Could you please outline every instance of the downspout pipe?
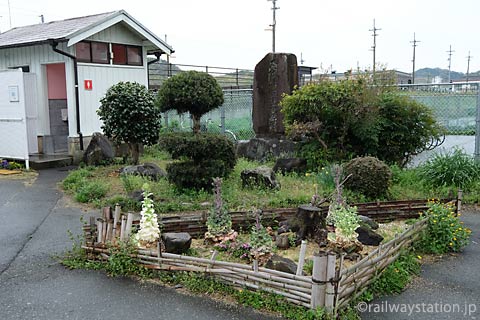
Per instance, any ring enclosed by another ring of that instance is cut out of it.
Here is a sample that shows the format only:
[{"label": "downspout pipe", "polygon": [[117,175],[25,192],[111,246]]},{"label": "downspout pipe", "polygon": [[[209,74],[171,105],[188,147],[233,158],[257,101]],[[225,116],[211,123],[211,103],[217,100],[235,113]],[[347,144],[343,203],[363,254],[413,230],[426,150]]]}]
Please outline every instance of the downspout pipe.
[{"label": "downspout pipe", "polygon": [[162,52],[156,52],[153,54],[157,57],[156,58],[152,60],[147,62],[147,65],[150,65],[159,61],[161,56],[164,53]]},{"label": "downspout pipe", "polygon": [[70,58],[73,60],[74,72],[75,94],[75,103],[76,123],[76,127],[77,133],[79,137],[79,142],[80,150],[83,151],[84,149],[83,139],[83,135],[81,131],[80,120],[80,116],[79,93],[78,72],[77,57],[67,52],[62,51],[57,48],[59,42],[53,41],[49,44],[51,44],[53,51],[62,55]]}]

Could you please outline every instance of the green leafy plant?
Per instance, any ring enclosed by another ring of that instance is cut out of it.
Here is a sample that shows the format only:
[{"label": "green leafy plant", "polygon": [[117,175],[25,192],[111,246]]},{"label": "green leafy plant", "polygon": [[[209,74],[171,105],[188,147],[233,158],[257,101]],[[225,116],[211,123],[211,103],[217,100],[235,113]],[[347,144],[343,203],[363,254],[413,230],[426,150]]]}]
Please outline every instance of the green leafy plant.
[{"label": "green leafy plant", "polygon": [[202,115],[222,105],[224,101],[222,90],[215,78],[207,73],[194,71],[182,72],[164,81],[158,92],[157,100],[157,104],[163,112],[170,110],[175,110],[180,114],[189,112],[193,121],[193,132],[197,133],[200,132],[200,120]]},{"label": "green leafy plant", "polygon": [[370,301],[375,296],[388,295],[401,293],[405,287],[410,281],[412,277],[420,272],[420,265],[418,257],[411,252],[404,252],[391,264],[382,271],[379,276],[369,287],[366,294],[361,299],[364,301]]},{"label": "green leafy plant", "polygon": [[105,265],[105,269],[109,275],[114,276],[123,276],[136,275],[142,277],[151,277],[151,272],[136,261],[133,256],[137,254],[137,249],[135,245],[129,241],[125,241],[123,242],[119,242],[118,245],[109,247],[109,257]]},{"label": "green leafy plant", "polygon": [[208,216],[207,221],[207,231],[206,237],[215,237],[222,236],[226,235],[232,231],[232,222],[231,217],[225,207],[223,203],[222,194],[222,180],[218,178],[213,179],[214,205]]},{"label": "green leafy plant", "polygon": [[194,189],[198,190],[203,189],[210,190],[211,182],[214,177],[226,177],[232,172],[236,162],[236,158],[234,146],[224,135],[204,133],[200,134],[185,133],[163,134],[160,139],[160,143],[161,147],[171,154],[172,158],[180,160],[167,165],[168,180],[180,189]]},{"label": "green leafy plant", "polygon": [[88,180],[85,178],[91,177],[93,174],[92,169],[88,167],[84,168],[80,168],[76,170],[71,171],[66,178],[62,181],[62,185],[65,190],[74,192],[84,184]]},{"label": "green leafy plant", "polygon": [[386,196],[391,182],[391,178],[392,174],[390,168],[382,161],[374,157],[358,157],[353,159],[344,166],[345,174],[350,177],[345,182],[345,187],[353,191],[359,192],[370,198],[376,198]]},{"label": "green leafy plant", "polygon": [[342,238],[348,241],[354,241],[358,235],[355,231],[360,225],[360,220],[357,213],[357,209],[358,208],[335,204],[330,207],[327,219],[327,222],[332,223],[335,227],[335,233]]},{"label": "green leafy plant", "polygon": [[424,106],[395,91],[390,87],[366,78],[354,79],[334,82],[326,81],[304,86],[283,98],[281,103],[286,131],[291,138],[302,141],[299,150],[300,155],[305,158],[310,169],[314,170],[330,161],[347,160],[357,156],[372,155],[388,162],[393,162],[404,165],[413,154],[418,153],[432,139],[437,139],[442,133],[431,112]]},{"label": "green leafy plant", "polygon": [[427,185],[432,186],[448,186],[462,188],[468,188],[476,182],[480,181],[480,163],[477,163],[473,157],[465,153],[463,150],[456,148],[453,152],[437,153],[420,166],[419,173]]},{"label": "green leafy plant", "polygon": [[161,125],[161,118],[160,109],[155,106],[153,96],[146,87],[138,83],[133,82],[119,82],[108,89],[105,95],[100,101],[101,104],[97,112],[100,118],[103,122],[102,129],[106,136],[114,142],[120,144],[124,142],[128,144],[133,164],[138,164],[140,148],[140,145],[151,145],[157,142]]},{"label": "green leafy plant", "polygon": [[443,130],[435,120],[432,110],[426,106],[421,104],[406,96],[398,94],[397,92],[384,92],[379,97],[379,125],[378,144],[371,154],[388,163],[395,163],[403,167],[410,160],[412,156],[422,152],[431,141],[439,138],[443,134]]},{"label": "green leafy plant", "polygon": [[97,180],[89,180],[91,181],[86,181],[80,186],[76,190],[75,196],[75,200],[82,203],[92,202],[99,199],[103,198],[106,194],[109,188],[107,184],[101,181]]},{"label": "green leafy plant", "polygon": [[252,248],[251,252],[253,257],[257,259],[261,256],[272,252],[274,246],[272,238],[269,234],[266,229],[261,223],[261,210],[253,208],[252,210],[256,220],[255,224],[252,228],[250,234],[250,244]]},{"label": "green leafy plant", "polygon": [[471,230],[463,226],[463,223],[459,219],[460,214],[455,213],[453,204],[449,203],[445,204],[440,203],[433,200],[429,202],[429,209],[423,214],[427,219],[428,226],[423,238],[419,243],[419,247],[423,252],[441,254],[449,252],[456,252],[460,251],[468,244]]}]

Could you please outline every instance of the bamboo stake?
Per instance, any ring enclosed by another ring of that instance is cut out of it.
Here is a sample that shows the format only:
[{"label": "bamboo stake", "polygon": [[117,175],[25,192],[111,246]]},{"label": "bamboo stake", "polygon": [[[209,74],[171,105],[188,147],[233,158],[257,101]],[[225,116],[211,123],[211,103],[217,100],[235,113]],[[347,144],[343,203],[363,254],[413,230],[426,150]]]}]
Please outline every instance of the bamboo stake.
[{"label": "bamboo stake", "polygon": [[105,221],[109,221],[108,220],[112,219],[111,214],[111,207],[104,207],[103,210],[103,218]]},{"label": "bamboo stake", "polygon": [[99,219],[101,218],[97,219],[97,224],[96,222],[97,230],[97,243],[101,243],[102,242],[103,228],[103,223],[101,219]]},{"label": "bamboo stake", "polygon": [[333,311],[334,306],[335,294],[334,286],[331,280],[334,278],[336,270],[335,269],[336,255],[333,253],[328,253],[327,258],[326,281],[328,281],[326,285],[325,294],[325,309],[328,313],[332,313]]},{"label": "bamboo stake", "polygon": [[119,233],[118,226],[118,225],[120,221],[121,208],[119,204],[118,203],[115,205],[114,218],[114,230],[113,232],[114,238],[118,237],[120,232]]},{"label": "bamboo stake", "polygon": [[253,269],[255,273],[258,273],[259,269],[258,261],[256,258],[253,262]]},{"label": "bamboo stake", "polygon": [[326,275],[327,255],[324,251],[319,253],[315,253],[313,257],[312,285],[311,305],[311,309],[315,309],[318,307],[323,307],[325,304],[325,287]]},{"label": "bamboo stake", "polygon": [[134,215],[133,213],[128,213],[127,222],[126,221],[125,232],[125,236],[126,240],[128,240],[130,236],[132,228],[133,219]]},{"label": "bamboo stake", "polygon": [[109,220],[107,223],[106,241],[106,242],[110,242],[112,239],[113,222],[113,220]]},{"label": "bamboo stake", "polygon": [[121,220],[121,225],[120,236],[120,240],[123,241],[125,240],[125,234],[126,220],[126,216],[124,215],[122,215]]},{"label": "bamboo stake", "polygon": [[301,275],[303,274],[303,270],[306,252],[307,244],[306,240],[302,240],[301,243],[299,258],[297,268],[296,275]]}]

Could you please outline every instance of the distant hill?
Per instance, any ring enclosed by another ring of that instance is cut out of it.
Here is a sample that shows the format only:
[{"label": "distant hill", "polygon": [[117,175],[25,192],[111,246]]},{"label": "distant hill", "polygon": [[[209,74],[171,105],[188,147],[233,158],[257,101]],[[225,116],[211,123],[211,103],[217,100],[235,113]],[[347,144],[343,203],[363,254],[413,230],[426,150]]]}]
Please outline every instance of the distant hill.
[{"label": "distant hill", "polygon": [[[415,77],[418,79],[422,78],[423,79],[432,79],[436,77],[440,77],[442,78],[444,82],[448,81],[448,69],[434,68],[423,68],[415,71]],[[456,80],[461,79],[465,77],[465,74],[461,72],[451,71],[451,77],[450,75],[451,80]],[[480,71],[476,72],[480,74]],[[473,73],[470,74],[473,75]]]}]

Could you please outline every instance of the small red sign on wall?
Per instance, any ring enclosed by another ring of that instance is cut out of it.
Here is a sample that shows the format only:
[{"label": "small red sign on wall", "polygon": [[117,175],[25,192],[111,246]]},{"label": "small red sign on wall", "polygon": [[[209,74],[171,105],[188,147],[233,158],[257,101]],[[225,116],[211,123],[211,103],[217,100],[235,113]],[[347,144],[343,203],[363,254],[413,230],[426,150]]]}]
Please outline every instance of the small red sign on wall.
[{"label": "small red sign on wall", "polygon": [[91,80],[84,80],[84,89],[87,90],[92,90],[93,86],[93,81]]}]

